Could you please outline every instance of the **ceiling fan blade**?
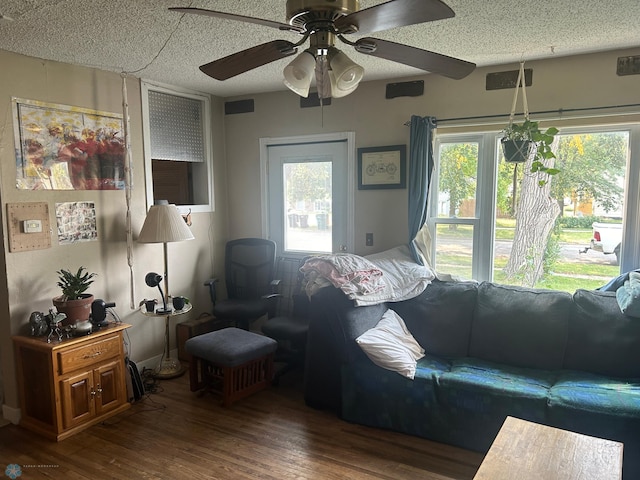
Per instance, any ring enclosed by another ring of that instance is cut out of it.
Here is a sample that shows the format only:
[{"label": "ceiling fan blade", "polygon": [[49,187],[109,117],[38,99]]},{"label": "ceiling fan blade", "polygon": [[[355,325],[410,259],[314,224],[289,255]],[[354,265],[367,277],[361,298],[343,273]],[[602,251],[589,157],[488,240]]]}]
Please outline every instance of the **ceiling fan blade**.
[{"label": "ceiling fan blade", "polygon": [[433,73],[439,74],[454,79],[459,79],[463,78],[469,74],[475,69],[476,64],[444,55],[410,46],[388,41],[367,37],[355,41],[355,48],[358,52],[397,62]]},{"label": "ceiling fan blade", "polygon": [[225,80],[258,67],[262,66],[279,59],[295,54],[297,50],[296,44],[283,40],[275,40],[236,53],[222,58],[199,67],[201,71],[217,80]]},{"label": "ceiling fan blade", "polygon": [[411,25],[454,17],[455,15],[452,9],[440,0],[390,0],[385,3],[379,4],[350,14],[335,20],[336,29],[341,33],[371,33],[398,27]]},{"label": "ceiling fan blade", "polygon": [[246,16],[204,9],[187,7],[172,7],[168,10],[182,13],[186,13],[204,15],[219,18],[257,24],[287,31],[293,31],[298,33],[302,33],[302,29],[298,27],[287,24],[269,20]]}]

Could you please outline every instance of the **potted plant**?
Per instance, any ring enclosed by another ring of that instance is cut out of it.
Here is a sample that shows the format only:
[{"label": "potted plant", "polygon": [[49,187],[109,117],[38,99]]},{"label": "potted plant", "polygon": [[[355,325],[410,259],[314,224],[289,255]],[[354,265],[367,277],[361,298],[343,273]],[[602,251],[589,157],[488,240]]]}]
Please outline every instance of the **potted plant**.
[{"label": "potted plant", "polygon": [[76,273],[62,269],[57,272],[59,281],[56,283],[62,289],[62,295],[53,299],[53,303],[59,313],[65,313],[67,317],[67,324],[73,324],[79,321],[89,320],[91,312],[91,305],[94,299],[93,295],[85,293],[93,282],[93,278],[97,275],[94,273],[85,272],[85,267],[81,266]]},{"label": "potted plant", "polygon": [[[525,162],[532,158],[531,173],[541,172],[550,175],[554,175],[560,172],[560,170],[552,167],[546,167],[544,161],[555,158],[555,154],[551,151],[551,146],[558,131],[556,127],[550,127],[544,131],[540,130],[538,122],[526,119],[521,124],[515,123],[510,123],[502,132],[504,136],[501,140],[505,161],[512,163],[520,163]],[[539,184],[544,185],[547,181],[541,180]]]}]

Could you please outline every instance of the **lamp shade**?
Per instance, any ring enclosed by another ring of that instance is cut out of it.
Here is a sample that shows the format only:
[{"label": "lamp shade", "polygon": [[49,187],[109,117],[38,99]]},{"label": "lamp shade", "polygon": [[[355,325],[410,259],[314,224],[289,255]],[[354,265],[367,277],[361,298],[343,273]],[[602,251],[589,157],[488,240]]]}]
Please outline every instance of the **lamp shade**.
[{"label": "lamp shade", "polygon": [[188,227],[174,204],[170,204],[165,200],[160,200],[150,208],[148,212],[138,238],[138,243],[162,243],[175,242],[194,239],[192,232]]},{"label": "lamp shade", "polygon": [[286,86],[300,96],[307,97],[309,92],[310,85],[313,78],[316,62],[315,58],[311,52],[306,50],[301,53],[283,69],[284,82]]},{"label": "lamp shade", "polygon": [[337,98],[345,96],[351,93],[356,89],[364,74],[364,68],[350,60],[348,56],[335,48],[330,50],[329,58],[331,82],[332,84],[332,97]]}]

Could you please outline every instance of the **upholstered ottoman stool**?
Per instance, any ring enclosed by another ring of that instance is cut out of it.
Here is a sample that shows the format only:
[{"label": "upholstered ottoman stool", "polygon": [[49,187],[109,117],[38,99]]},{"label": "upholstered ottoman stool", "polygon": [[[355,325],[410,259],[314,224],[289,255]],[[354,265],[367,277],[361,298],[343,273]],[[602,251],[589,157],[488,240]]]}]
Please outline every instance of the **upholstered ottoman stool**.
[{"label": "upholstered ottoman stool", "polygon": [[223,329],[194,337],[186,341],[185,349],[192,357],[190,364],[190,390],[195,391],[205,389],[221,394],[224,406],[229,406],[234,402],[269,386],[273,377],[273,367],[274,355],[278,342],[268,337],[233,327]]}]

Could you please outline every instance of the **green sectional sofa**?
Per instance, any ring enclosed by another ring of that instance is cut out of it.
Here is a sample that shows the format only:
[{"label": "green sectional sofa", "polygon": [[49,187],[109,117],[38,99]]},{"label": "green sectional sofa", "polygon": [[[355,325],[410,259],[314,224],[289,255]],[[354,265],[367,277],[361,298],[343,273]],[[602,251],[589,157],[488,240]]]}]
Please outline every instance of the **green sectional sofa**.
[{"label": "green sectional sofa", "polygon": [[[420,296],[403,302],[357,307],[336,288],[325,288],[312,297],[305,377],[305,399],[309,405],[334,409],[347,421],[401,432],[483,452],[488,450],[500,427],[508,415],[585,434],[625,442],[624,479],[640,478],[640,362],[640,319],[625,316],[620,311],[613,292],[579,290],[573,295],[563,292],[520,288],[489,283],[434,281]],[[375,365],[360,349],[354,339],[376,325],[387,308],[395,309],[427,354],[418,363],[414,380]]]}]

